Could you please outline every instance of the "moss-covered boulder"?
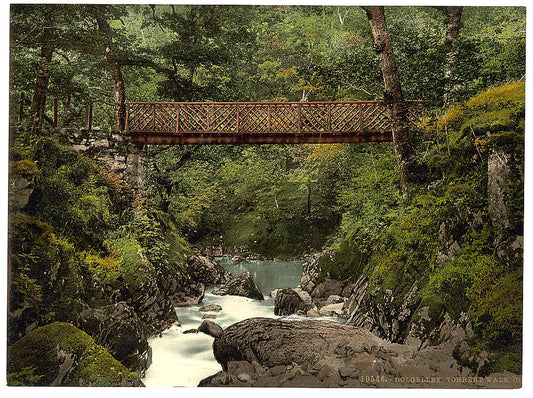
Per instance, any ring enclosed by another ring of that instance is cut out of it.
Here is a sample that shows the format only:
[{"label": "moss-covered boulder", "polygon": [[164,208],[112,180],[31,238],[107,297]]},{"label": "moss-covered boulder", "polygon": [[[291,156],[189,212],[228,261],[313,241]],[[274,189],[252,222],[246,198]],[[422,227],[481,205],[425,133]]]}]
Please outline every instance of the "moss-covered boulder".
[{"label": "moss-covered boulder", "polygon": [[145,371],[151,363],[151,349],[148,343],[149,332],[147,324],[141,320],[135,309],[124,302],[120,302],[97,309],[86,308],[79,314],[76,326],[86,332],[94,338],[96,343],[106,347],[113,357],[133,371],[143,376]]},{"label": "moss-covered boulder", "polygon": [[32,385],[41,386],[143,386],[137,374],[131,372],[123,365],[111,356],[107,350],[100,346],[87,334],[69,323],[56,322],[36,329],[9,347],[7,354],[7,371],[8,386],[28,386]]}]

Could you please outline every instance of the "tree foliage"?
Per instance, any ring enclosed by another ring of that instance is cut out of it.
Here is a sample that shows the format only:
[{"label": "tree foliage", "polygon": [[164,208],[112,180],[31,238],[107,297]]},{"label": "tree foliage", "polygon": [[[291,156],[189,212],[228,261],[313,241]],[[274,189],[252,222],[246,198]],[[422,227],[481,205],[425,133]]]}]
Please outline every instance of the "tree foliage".
[{"label": "tree foliage", "polygon": [[[383,86],[365,13],[360,7],[173,5],[106,5],[103,9],[112,31],[118,63],[122,66],[127,100],[239,101],[254,100],[315,100],[374,99],[383,98]],[[11,7],[11,112],[15,117],[19,92],[32,94],[36,68],[42,44],[54,46],[50,70],[50,81],[47,111],[54,96],[62,103],[68,96],[75,111],[88,102],[97,102],[95,121],[101,127],[113,126],[110,116],[113,103],[113,93],[108,74],[102,73],[105,63],[105,45],[90,7],[82,5],[32,5],[16,4]],[[465,7],[458,43],[457,81],[460,101],[495,83],[522,78],[525,72],[525,9],[518,7]],[[444,13],[431,7],[387,7],[386,12],[392,45],[399,68],[406,99],[421,99],[436,107],[442,104],[446,53]],[[59,117],[66,118],[66,108]]]},{"label": "tree foliage", "polygon": [[[525,7],[463,7],[458,35],[454,40],[453,103],[444,109],[451,45],[446,39],[446,14],[436,7],[385,7],[388,31],[404,98],[425,100],[426,116],[417,130],[410,131],[414,182],[412,192],[401,192],[392,144],[147,147],[146,201],[141,201],[120,177],[103,171],[86,158],[39,134],[18,134],[10,145],[10,215],[11,313],[25,307],[27,316],[10,325],[10,342],[21,338],[29,324],[71,320],[86,300],[96,306],[102,297],[100,288],[138,287],[146,282],[182,271],[191,245],[237,247],[266,257],[295,257],[328,248],[333,253],[321,263],[324,274],[349,281],[365,275],[373,288],[388,289],[401,298],[416,281],[420,306],[428,304],[435,313],[467,314],[474,323],[477,349],[508,350],[491,363],[492,370],[513,369],[512,359],[520,355],[521,260],[494,248],[496,241],[521,236],[523,227],[525,26]],[[113,5],[101,5],[99,16],[107,22],[113,46],[115,68],[121,70],[126,101],[297,101],[385,99],[385,87],[366,14],[360,7],[334,6]],[[83,127],[83,106],[94,104],[94,127],[114,130],[114,88],[106,57],[106,44],[93,11],[86,5],[13,4],[10,12],[10,125],[27,124],[39,96],[44,126],[48,126],[54,97],[60,102],[59,126]],[[504,150],[512,160],[511,180],[503,195],[510,226],[503,230],[490,222],[487,167],[491,152]],[[13,194],[18,179],[30,182],[32,194],[23,208],[18,208]],[[11,380],[40,380],[34,369],[24,367]],[[38,95],[39,84],[47,80],[46,88]]]}]

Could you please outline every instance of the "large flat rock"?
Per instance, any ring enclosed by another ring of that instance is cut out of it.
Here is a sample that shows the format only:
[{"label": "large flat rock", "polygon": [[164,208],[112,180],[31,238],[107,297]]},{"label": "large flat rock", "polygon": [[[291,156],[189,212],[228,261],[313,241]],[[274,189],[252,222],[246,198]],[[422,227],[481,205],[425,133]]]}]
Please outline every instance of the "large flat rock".
[{"label": "large flat rock", "polygon": [[251,318],[227,327],[213,342],[213,349],[216,360],[222,365],[222,371],[201,381],[199,386],[267,387],[358,387],[418,388],[516,388],[521,386],[520,377],[509,373],[480,377],[472,370],[458,363],[452,353],[455,345],[451,344],[421,348],[419,344],[404,344],[392,343],[380,338],[363,328],[326,321],[285,321],[267,318]]}]

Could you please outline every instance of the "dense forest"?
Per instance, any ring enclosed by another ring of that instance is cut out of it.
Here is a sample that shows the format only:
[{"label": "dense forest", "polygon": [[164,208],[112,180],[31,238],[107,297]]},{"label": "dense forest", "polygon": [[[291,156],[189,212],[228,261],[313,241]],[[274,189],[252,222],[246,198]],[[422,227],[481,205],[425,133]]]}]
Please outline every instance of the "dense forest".
[{"label": "dense forest", "polygon": [[[409,317],[400,321],[399,331],[377,330],[381,337],[403,343],[412,324],[423,318],[423,308],[430,308],[421,333],[429,339],[446,316],[461,323],[467,317],[473,328],[468,354],[457,359],[481,374],[502,371],[521,373],[525,69],[525,7],[385,7],[387,27],[404,99],[425,101],[425,116],[409,133],[411,175],[408,187],[401,183],[394,143],[306,145],[151,146],[144,148],[145,174],[142,189],[133,189],[123,176],[76,152],[58,138],[57,131],[86,127],[86,109],[92,109],[92,129],[105,132],[124,130],[124,101],[314,101],[389,100],[368,14],[362,7],[319,6],[115,5],[13,5],[10,12],[10,85],[8,385],[137,385],[148,364],[146,339],[177,321],[169,297],[190,290],[195,281],[195,255],[221,249],[226,253],[263,258],[296,259],[321,253],[317,266],[321,277],[353,282],[363,277],[369,282],[359,310],[377,319],[380,311],[393,317],[409,306]],[[72,348],[81,366],[58,379],[54,370],[63,359],[56,350],[58,340]],[[471,358],[485,351],[491,355],[481,363]],[[117,316],[117,302],[124,306]]]}]

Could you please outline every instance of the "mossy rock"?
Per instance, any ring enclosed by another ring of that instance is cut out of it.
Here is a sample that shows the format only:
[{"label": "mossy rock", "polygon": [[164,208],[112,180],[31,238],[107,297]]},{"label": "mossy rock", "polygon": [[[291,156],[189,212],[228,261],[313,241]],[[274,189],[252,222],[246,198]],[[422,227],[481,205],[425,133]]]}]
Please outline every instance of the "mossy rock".
[{"label": "mossy rock", "polygon": [[[525,91],[525,84],[522,80],[501,86],[492,88],[467,101],[448,110],[445,117],[440,119],[438,129],[442,131],[447,128],[454,130],[451,134],[451,138],[452,142],[463,137],[467,136],[471,137],[472,132],[475,136],[483,135],[487,132],[494,133],[513,130],[523,131],[524,127]],[[460,133],[458,136],[456,132]]]},{"label": "mossy rock", "polygon": [[50,385],[65,386],[138,386],[142,385],[137,374],[131,372],[123,365],[115,359],[102,347],[96,344],[90,336],[69,323],[57,322],[38,328],[27,335],[8,348],[7,361],[8,385],[28,385],[46,386]]}]

